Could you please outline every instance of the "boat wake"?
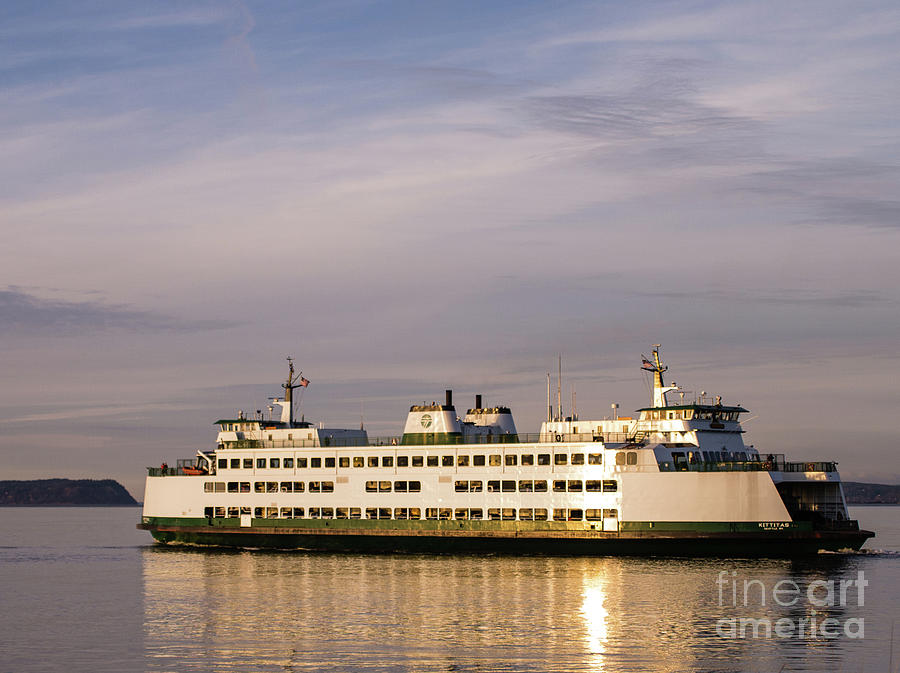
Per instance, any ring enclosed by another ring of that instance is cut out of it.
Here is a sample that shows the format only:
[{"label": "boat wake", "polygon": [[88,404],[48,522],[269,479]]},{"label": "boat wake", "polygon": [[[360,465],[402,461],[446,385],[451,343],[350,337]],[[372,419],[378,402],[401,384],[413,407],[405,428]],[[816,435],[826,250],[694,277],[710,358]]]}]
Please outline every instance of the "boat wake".
[{"label": "boat wake", "polygon": [[866,549],[854,550],[849,548],[835,551],[827,550],[819,550],[819,555],[855,556],[880,557],[889,557],[900,558],[900,551],[896,550]]}]

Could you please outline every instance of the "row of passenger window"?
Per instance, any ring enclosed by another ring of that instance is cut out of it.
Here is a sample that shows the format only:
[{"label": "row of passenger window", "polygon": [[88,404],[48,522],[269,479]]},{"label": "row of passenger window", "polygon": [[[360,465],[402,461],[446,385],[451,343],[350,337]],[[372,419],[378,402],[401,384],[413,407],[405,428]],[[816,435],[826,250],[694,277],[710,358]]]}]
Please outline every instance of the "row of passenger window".
[{"label": "row of passenger window", "polygon": [[[617,480],[553,480],[552,485],[553,492],[617,492]],[[548,480],[488,480],[486,492],[539,492],[548,492]],[[464,481],[456,480],[455,485],[455,492],[481,492],[483,488],[483,481]]]},{"label": "row of passenger window", "polygon": [[393,491],[398,493],[417,492],[421,491],[421,481],[396,481],[392,483],[391,481],[365,481],[365,492],[391,492],[393,485]]},{"label": "row of passenger window", "polygon": [[[277,482],[273,481],[265,482],[260,481],[252,483],[254,493],[301,493],[305,492],[314,493],[334,493],[334,482],[330,481],[290,482]],[[225,493],[251,493],[251,482],[204,482],[204,492]]]},{"label": "row of passenger window", "polygon": [[[204,482],[204,493],[251,493],[251,484],[253,493],[334,493],[334,481],[317,481],[303,482],[297,481],[235,482]],[[553,492],[617,492],[617,480],[553,480],[552,485]],[[488,480],[486,492],[548,492],[548,480]],[[373,481],[365,481],[365,492],[382,493],[386,492],[407,493],[421,492],[421,482],[401,480],[395,481]],[[455,492],[484,492],[484,481],[456,480],[454,486]]]},{"label": "row of passenger window", "polygon": [[[547,454],[494,454],[426,456],[419,455],[381,456],[304,457],[268,458],[219,458],[217,462],[218,469],[275,469],[332,468],[395,467],[420,467],[517,466],[550,465],[552,460],[553,465],[602,465],[602,453]],[[636,464],[636,452],[629,452],[629,458],[633,454]],[[625,453],[621,452],[623,457],[621,464],[625,464]]]},{"label": "row of passenger window", "polygon": [[365,513],[365,519],[426,520],[507,520],[540,521],[548,520],[563,521],[600,521],[606,518],[617,518],[617,509],[573,509],[559,508],[549,510],[545,508],[492,508],[485,510],[481,508],[424,508],[413,507],[388,508],[330,507],[312,507],[307,509],[300,507],[239,507],[207,506],[204,511],[206,518],[236,518],[243,515],[251,515],[255,518],[281,519],[362,519]]}]

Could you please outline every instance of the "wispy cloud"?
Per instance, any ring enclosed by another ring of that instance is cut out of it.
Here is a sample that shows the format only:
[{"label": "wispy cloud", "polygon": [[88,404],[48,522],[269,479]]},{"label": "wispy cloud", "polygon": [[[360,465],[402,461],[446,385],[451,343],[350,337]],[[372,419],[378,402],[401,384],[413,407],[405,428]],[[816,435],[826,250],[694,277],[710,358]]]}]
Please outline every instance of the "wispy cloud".
[{"label": "wispy cloud", "polygon": [[712,301],[732,304],[745,305],[749,303],[804,307],[841,308],[863,308],[897,302],[878,291],[863,289],[836,292],[811,289],[783,288],[775,290],[738,290],[698,288],[694,290],[675,290],[639,291],[632,293],[640,296],[661,298],[668,300],[700,302]]},{"label": "wispy cloud", "polygon": [[8,334],[38,334],[46,336],[65,336],[109,330],[137,331],[150,330],[189,331],[220,329],[235,325],[231,322],[208,320],[187,320],[148,311],[137,310],[126,305],[105,303],[97,301],[72,301],[42,298],[15,288],[0,289],[0,332]]}]

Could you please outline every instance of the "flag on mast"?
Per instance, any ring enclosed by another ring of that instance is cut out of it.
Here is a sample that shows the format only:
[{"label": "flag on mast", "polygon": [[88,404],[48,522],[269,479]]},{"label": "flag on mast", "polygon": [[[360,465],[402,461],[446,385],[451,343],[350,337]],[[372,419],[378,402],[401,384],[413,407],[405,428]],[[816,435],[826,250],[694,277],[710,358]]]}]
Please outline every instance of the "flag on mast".
[{"label": "flag on mast", "polygon": [[301,376],[299,383],[299,386],[304,387],[304,388],[309,386],[310,381],[304,377]]},{"label": "flag on mast", "polygon": [[648,371],[652,371],[654,372],[659,371],[655,364],[650,361],[644,356],[642,354],[642,364],[641,369]]}]

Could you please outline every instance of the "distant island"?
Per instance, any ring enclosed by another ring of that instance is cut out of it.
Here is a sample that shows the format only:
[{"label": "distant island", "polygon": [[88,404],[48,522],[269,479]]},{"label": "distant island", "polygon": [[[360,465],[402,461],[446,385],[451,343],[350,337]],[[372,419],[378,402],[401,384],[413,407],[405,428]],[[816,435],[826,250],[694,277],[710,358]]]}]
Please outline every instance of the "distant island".
[{"label": "distant island", "polygon": [[848,504],[900,504],[900,485],[891,485],[855,482],[842,482],[843,490]]},{"label": "distant island", "polygon": [[0,506],[109,506],[138,505],[136,501],[121,484],[111,479],[96,480],[88,479],[77,480],[58,478],[48,479],[15,481],[11,480],[0,481]]}]

